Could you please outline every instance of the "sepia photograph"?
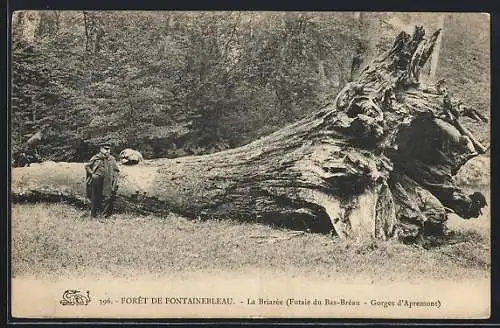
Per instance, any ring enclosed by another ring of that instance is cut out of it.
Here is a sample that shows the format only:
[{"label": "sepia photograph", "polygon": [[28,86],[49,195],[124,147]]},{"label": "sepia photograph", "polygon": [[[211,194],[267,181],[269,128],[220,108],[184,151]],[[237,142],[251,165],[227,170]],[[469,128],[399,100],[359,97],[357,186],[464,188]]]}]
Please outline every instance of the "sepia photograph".
[{"label": "sepia photograph", "polygon": [[490,16],[486,13],[432,12],[238,11],[14,11],[10,25],[10,201],[10,269],[12,318],[289,318],[486,319],[490,317],[491,256],[490,213]]}]

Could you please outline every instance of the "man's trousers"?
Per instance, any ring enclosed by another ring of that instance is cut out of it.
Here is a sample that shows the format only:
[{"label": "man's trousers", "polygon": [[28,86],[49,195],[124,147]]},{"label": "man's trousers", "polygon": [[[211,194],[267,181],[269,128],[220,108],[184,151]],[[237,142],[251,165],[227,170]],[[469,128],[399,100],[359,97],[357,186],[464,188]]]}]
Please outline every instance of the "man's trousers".
[{"label": "man's trousers", "polygon": [[103,196],[103,185],[104,177],[95,177],[92,182],[91,207],[91,216],[95,218],[96,217],[101,214],[106,217],[110,217],[113,207],[112,197],[107,197]]}]

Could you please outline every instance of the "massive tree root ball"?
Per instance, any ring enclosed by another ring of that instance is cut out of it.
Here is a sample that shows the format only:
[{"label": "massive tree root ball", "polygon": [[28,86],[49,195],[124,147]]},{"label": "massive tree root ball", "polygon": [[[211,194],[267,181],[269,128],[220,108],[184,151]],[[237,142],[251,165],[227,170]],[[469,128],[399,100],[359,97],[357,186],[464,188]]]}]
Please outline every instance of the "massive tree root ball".
[{"label": "massive tree root ball", "polygon": [[[454,182],[454,174],[470,159],[486,150],[460,122],[460,117],[472,111],[459,103],[454,103],[440,83],[425,87],[419,79],[419,72],[430,56],[439,31],[426,38],[424,28],[417,27],[413,35],[401,32],[388,52],[376,59],[362,71],[357,79],[344,87],[334,101],[299,121],[242,147],[207,155],[145,161],[138,166],[122,166],[118,194],[118,210],[161,212],[171,211],[193,218],[225,218],[267,223],[288,228],[335,234],[342,237],[377,238],[386,239],[396,237],[409,243],[444,236],[447,213],[454,212],[465,219],[477,217],[487,202],[481,193],[466,194]],[[81,163],[48,163],[26,168],[14,168],[12,174],[12,200],[47,199],[60,199],[85,204],[85,171]]]}]

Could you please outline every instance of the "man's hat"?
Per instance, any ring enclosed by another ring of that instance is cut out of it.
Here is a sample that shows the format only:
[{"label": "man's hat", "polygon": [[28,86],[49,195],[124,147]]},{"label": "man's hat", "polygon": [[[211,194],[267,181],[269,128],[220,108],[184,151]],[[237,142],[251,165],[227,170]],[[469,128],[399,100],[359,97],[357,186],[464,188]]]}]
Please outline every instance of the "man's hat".
[{"label": "man's hat", "polygon": [[111,148],[111,144],[109,143],[102,143],[101,146],[102,148],[109,149]]}]

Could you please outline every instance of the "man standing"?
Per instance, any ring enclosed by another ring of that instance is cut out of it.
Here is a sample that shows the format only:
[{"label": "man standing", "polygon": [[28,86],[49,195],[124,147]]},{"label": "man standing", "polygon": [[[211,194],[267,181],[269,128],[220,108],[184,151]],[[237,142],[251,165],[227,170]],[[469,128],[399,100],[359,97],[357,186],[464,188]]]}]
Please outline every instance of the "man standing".
[{"label": "man standing", "polygon": [[110,153],[110,144],[106,143],[101,145],[100,152],[92,157],[89,162],[85,166],[87,173],[87,180],[90,185],[89,191],[91,200],[91,217],[95,218],[100,214],[107,218],[111,215],[112,211],[114,196],[118,187],[117,184],[119,169],[115,159]]}]

